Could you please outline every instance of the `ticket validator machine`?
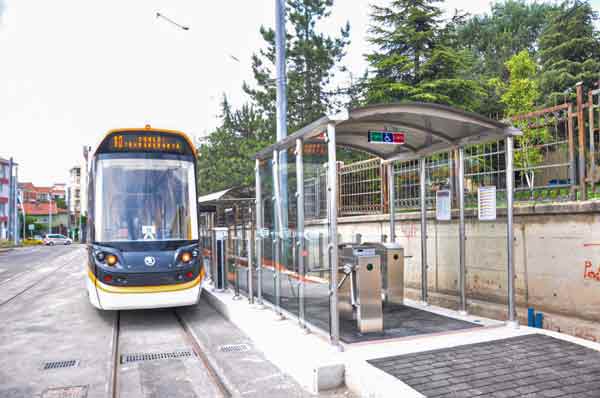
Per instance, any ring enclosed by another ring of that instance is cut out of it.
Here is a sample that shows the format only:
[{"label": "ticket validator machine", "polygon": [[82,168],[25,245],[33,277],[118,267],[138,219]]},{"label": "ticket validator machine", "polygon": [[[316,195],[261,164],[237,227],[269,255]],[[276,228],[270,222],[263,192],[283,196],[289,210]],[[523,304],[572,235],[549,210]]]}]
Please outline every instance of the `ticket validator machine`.
[{"label": "ticket validator machine", "polygon": [[226,286],[226,246],[228,235],[228,229],[224,227],[213,228],[213,251],[212,261],[214,284],[215,289],[220,291],[225,290]]}]

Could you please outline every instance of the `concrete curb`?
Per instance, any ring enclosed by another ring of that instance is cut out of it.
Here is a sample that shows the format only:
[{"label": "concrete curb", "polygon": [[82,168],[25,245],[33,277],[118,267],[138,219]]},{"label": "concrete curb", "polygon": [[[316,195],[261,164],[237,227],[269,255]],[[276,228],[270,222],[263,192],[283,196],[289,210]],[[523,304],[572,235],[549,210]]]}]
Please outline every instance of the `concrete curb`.
[{"label": "concrete curb", "polygon": [[228,292],[215,292],[205,288],[205,298],[218,312],[244,332],[263,353],[266,358],[301,385],[312,393],[316,394],[320,392],[337,388],[344,385],[344,364],[342,354],[336,350],[326,341],[314,334],[306,334],[298,327],[296,322],[290,322],[286,320],[276,320],[276,315],[270,310],[262,310],[248,305],[246,301],[231,301],[232,294]]}]

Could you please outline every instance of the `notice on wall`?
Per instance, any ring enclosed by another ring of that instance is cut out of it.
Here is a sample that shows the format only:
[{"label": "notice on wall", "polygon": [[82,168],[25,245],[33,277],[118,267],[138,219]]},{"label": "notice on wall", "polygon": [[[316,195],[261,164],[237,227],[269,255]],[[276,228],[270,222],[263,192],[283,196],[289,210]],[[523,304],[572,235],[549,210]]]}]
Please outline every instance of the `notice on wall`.
[{"label": "notice on wall", "polygon": [[439,221],[447,221],[451,220],[451,198],[452,198],[450,190],[440,190],[436,192],[436,219]]},{"label": "notice on wall", "polygon": [[496,186],[487,186],[485,187],[478,187],[478,219],[481,221],[489,221],[496,220]]}]

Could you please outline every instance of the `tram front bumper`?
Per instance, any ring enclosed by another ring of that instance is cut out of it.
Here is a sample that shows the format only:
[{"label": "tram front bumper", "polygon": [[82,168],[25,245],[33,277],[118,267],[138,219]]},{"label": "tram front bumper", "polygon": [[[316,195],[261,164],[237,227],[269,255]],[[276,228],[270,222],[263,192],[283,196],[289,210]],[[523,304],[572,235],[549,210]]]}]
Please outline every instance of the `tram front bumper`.
[{"label": "tram front bumper", "polygon": [[88,279],[88,290],[90,298],[90,302],[96,307],[103,310],[123,310],[163,308],[193,305],[197,304],[202,290],[203,272],[198,278],[198,282],[192,286],[187,288],[169,291],[161,291],[160,287],[146,287],[132,291],[111,292],[110,286],[105,285],[98,281],[92,281]]}]

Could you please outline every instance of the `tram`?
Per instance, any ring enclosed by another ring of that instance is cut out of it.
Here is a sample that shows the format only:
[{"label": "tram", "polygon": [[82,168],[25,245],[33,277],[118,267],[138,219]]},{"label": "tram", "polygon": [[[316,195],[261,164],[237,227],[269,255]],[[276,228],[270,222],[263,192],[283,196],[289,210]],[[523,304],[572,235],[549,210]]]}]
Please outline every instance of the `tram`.
[{"label": "tram", "polygon": [[202,265],[198,241],[198,224],[196,186],[196,150],[185,134],[177,131],[158,129],[147,127],[136,129],[119,129],[109,131],[91,156],[89,175],[88,202],[87,289],[91,304],[99,309],[108,310],[139,309],[193,305],[198,302],[205,271]]}]

